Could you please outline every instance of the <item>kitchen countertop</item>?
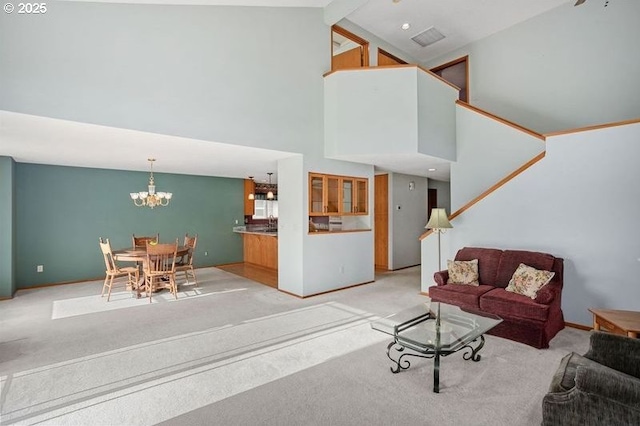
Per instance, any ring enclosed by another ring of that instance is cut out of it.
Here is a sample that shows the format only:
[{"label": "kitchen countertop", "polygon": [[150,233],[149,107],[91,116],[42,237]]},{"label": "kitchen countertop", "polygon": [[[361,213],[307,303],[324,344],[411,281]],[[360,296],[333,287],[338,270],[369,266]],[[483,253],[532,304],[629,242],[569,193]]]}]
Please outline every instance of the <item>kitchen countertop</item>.
[{"label": "kitchen countertop", "polygon": [[269,228],[265,226],[261,225],[254,226],[250,225],[245,226],[237,226],[233,227],[233,232],[246,234],[250,234],[263,235],[273,237],[277,237],[278,233],[276,228]]}]

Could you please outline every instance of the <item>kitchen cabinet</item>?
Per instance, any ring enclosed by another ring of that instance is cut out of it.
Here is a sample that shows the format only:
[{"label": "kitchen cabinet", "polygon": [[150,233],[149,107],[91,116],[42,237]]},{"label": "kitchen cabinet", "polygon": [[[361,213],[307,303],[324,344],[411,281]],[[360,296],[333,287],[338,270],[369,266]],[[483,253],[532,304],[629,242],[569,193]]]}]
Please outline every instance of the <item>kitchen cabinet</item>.
[{"label": "kitchen cabinet", "polygon": [[249,200],[249,194],[255,194],[255,182],[251,179],[244,179],[244,216],[254,216],[254,200]]},{"label": "kitchen cabinet", "polygon": [[356,187],[353,199],[354,208],[353,213],[360,215],[366,215],[368,212],[368,179],[362,179],[360,178],[355,180]]},{"label": "kitchen cabinet", "polygon": [[309,216],[332,216],[355,215],[368,215],[368,179],[355,177],[331,175],[316,173],[309,173]]},{"label": "kitchen cabinet", "polygon": [[267,234],[261,235],[257,233],[243,233],[243,246],[244,262],[249,263],[271,269],[276,270],[278,269],[278,238],[279,237]]}]

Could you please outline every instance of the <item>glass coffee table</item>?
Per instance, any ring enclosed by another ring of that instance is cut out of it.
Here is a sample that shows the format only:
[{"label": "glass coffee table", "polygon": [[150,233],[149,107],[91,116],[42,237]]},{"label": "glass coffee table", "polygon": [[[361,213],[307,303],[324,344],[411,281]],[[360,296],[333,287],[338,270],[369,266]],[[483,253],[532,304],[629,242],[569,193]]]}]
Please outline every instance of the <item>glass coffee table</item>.
[{"label": "glass coffee table", "polygon": [[493,314],[463,309],[457,306],[430,301],[371,323],[372,328],[393,336],[394,340],[387,346],[387,356],[396,365],[390,369],[394,373],[410,368],[410,361],[404,357],[411,356],[434,359],[434,379],[433,392],[439,393],[439,378],[440,358],[462,350],[468,350],[462,355],[465,360],[479,361],[481,357],[478,353],[484,345],[485,340],[483,334],[501,322],[501,318]]}]

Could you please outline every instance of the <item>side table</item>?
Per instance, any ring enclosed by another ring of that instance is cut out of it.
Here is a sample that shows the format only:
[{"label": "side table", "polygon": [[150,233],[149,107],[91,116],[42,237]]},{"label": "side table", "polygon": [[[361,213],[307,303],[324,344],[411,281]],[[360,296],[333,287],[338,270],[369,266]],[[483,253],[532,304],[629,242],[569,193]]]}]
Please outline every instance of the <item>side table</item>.
[{"label": "side table", "polygon": [[637,338],[640,331],[640,312],[632,311],[599,309],[589,308],[589,310],[593,315],[593,326],[594,330],[600,330],[603,328],[613,333],[623,335],[634,338]]}]

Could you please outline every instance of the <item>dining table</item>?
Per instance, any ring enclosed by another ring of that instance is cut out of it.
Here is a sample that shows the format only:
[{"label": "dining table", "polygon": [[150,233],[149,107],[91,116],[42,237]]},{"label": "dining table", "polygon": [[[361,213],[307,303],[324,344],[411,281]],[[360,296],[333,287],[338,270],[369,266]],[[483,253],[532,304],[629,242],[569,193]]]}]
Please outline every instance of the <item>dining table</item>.
[{"label": "dining table", "polygon": [[[147,261],[147,255],[146,248],[138,247],[130,247],[114,250],[112,252],[113,256],[116,261],[127,262],[136,262],[136,264],[143,266],[143,271],[144,273],[144,267]],[[190,249],[188,246],[177,246],[176,257],[176,264],[182,257],[187,255]],[[138,284],[138,289],[127,289],[130,290],[137,290],[137,297],[140,297],[140,291],[145,291],[145,283],[144,274],[142,272]],[[162,286],[157,289],[160,290]]]}]

